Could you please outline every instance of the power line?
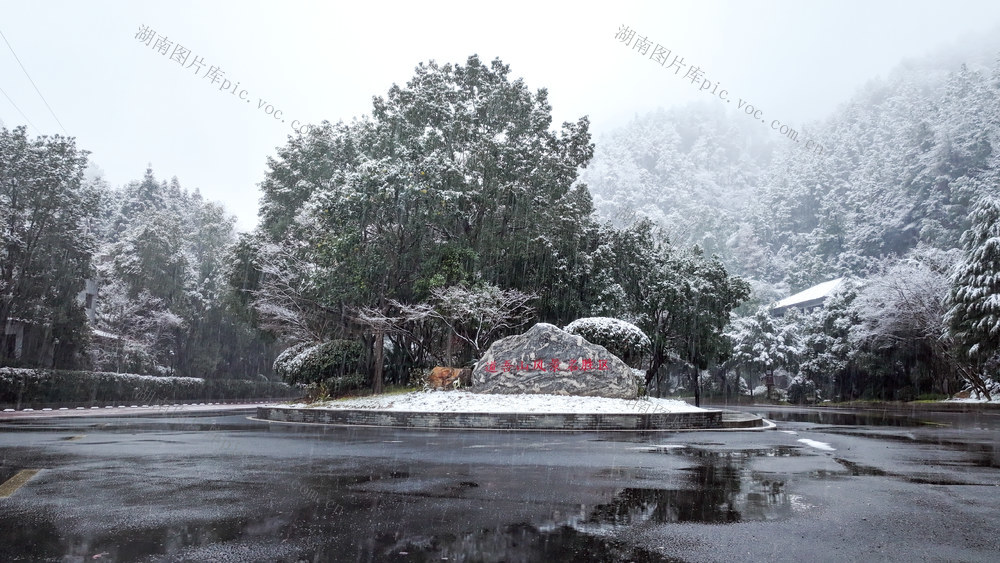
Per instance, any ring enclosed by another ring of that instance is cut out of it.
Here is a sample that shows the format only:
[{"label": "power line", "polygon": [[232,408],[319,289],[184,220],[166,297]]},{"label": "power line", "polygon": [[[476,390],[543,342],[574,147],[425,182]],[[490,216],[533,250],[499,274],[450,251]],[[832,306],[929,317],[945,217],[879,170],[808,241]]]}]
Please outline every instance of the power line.
[{"label": "power line", "polygon": [[36,132],[36,133],[40,131],[27,117],[19,108],[5,91],[0,87],[0,93],[4,93],[3,94],[11,104],[21,115],[27,122]]},{"label": "power line", "polygon": [[0,29],[0,37],[2,37],[15,59],[41,99],[48,109],[53,117],[65,133],[69,135],[65,128],[52,109],[27,71],[14,51],[13,48]]}]

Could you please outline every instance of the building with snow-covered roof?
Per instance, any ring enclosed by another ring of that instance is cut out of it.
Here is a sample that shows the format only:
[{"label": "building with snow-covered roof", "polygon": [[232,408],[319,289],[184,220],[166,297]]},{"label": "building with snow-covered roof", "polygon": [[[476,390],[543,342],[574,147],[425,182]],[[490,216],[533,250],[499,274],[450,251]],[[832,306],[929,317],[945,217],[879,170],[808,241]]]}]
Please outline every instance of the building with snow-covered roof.
[{"label": "building with snow-covered roof", "polygon": [[822,307],[826,299],[843,284],[845,278],[838,278],[814,286],[781,300],[774,304],[771,308],[771,312],[772,316],[779,317],[783,316],[789,309],[797,309],[801,311],[806,312]]}]

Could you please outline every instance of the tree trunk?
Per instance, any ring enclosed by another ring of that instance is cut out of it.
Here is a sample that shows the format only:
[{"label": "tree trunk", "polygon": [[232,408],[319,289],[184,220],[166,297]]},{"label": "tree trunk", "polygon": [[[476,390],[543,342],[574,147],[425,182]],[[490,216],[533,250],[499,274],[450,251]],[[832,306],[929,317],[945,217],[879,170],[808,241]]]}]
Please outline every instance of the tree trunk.
[{"label": "tree trunk", "polygon": [[695,394],[695,406],[700,408],[700,389],[699,374],[697,366],[693,366],[692,369],[693,378]]},{"label": "tree trunk", "polygon": [[376,331],[375,336],[374,351],[374,363],[375,361],[373,380],[373,393],[378,394],[383,393],[383,363],[384,341],[384,331]]},{"label": "tree trunk", "polygon": [[[646,383],[647,395],[653,378],[657,376],[660,368],[664,362],[664,357],[662,349],[659,345],[655,345],[652,357],[651,365],[645,376]],[[659,387],[658,392],[659,394]]]},{"label": "tree trunk", "polygon": [[[660,368],[664,362],[665,358],[662,339],[662,333],[663,321],[662,317],[658,313],[654,337],[651,361],[649,370],[646,375],[646,383],[647,395],[649,395],[650,384],[653,378],[657,376],[657,382],[659,383],[658,377]],[[661,395],[659,385],[657,385],[657,395]]]}]

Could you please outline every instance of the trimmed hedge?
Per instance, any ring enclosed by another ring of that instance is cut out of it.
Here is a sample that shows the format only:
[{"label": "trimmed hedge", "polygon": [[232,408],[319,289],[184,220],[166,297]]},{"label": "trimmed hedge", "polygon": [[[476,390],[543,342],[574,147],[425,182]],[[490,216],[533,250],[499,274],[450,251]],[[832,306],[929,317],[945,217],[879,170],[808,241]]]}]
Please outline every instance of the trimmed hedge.
[{"label": "trimmed hedge", "polygon": [[303,395],[302,389],[279,382],[242,380],[209,380],[185,377],[167,377],[101,372],[0,368],[0,405],[25,407],[34,404],[50,404],[67,403],[86,405],[122,403],[133,404],[160,404],[180,401],[203,400],[228,400],[293,398]]}]

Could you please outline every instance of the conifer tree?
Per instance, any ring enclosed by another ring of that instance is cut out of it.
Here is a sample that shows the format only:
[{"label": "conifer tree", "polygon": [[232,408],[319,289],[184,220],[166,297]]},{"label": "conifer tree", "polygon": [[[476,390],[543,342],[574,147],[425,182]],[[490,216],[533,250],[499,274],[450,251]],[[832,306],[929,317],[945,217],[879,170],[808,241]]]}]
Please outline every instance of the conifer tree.
[{"label": "conifer tree", "polygon": [[[960,348],[974,364],[977,378],[990,373],[995,377],[1000,360],[1000,285],[1000,199],[993,197],[984,197],[977,204],[971,216],[972,226],[961,236],[965,256],[952,275],[951,308],[948,313],[949,325]],[[988,398],[988,394],[985,378],[973,385]]]}]

